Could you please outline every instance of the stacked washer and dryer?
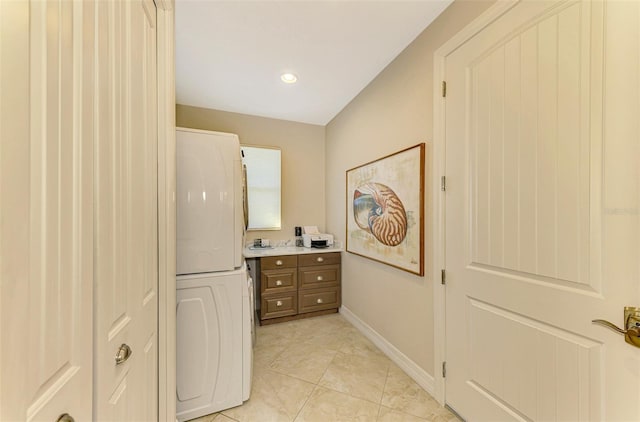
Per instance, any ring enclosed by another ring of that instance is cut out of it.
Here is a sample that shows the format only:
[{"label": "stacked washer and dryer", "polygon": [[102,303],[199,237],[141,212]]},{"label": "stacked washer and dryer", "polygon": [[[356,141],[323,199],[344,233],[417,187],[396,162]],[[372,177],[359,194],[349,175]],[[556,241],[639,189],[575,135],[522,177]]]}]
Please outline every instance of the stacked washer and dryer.
[{"label": "stacked washer and dryer", "polygon": [[240,405],[249,398],[252,377],[254,321],[253,283],[242,255],[246,218],[244,202],[245,187],[240,146],[238,136],[234,134],[179,128],[176,133],[177,153],[177,364],[176,372],[177,394],[177,420],[184,421]]}]

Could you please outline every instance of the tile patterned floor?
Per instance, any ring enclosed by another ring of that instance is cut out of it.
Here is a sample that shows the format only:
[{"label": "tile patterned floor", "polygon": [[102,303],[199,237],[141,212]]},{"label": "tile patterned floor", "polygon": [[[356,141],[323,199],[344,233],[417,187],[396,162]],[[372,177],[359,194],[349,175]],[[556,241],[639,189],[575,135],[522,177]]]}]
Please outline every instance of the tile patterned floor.
[{"label": "tile patterned floor", "polygon": [[259,327],[254,355],[254,376],[250,400],[240,406],[193,420],[193,422],[335,422],[341,421],[420,422],[428,421],[441,422],[459,421],[455,416],[439,404],[340,315],[331,315]]}]

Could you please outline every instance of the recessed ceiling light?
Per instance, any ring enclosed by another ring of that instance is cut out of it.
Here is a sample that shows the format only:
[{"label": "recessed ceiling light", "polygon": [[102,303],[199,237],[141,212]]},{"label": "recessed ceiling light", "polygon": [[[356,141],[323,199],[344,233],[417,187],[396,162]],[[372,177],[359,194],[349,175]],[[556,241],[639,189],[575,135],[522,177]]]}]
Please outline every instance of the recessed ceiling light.
[{"label": "recessed ceiling light", "polygon": [[281,75],[281,80],[286,83],[289,84],[291,84],[296,83],[297,79],[297,76],[291,73],[285,73]]}]

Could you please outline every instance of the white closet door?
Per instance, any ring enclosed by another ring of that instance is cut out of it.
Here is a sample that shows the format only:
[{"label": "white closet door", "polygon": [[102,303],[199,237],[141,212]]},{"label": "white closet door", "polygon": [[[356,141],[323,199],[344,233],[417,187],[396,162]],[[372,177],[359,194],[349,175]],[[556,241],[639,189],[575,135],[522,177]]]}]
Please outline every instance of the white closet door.
[{"label": "white closet door", "polygon": [[[96,250],[95,290],[96,310],[95,370],[96,384],[93,420],[124,421],[148,421],[157,419],[158,380],[157,375],[157,288],[158,281],[157,164],[156,33],[156,9],[152,0],[138,1],[102,1],[97,3],[97,49],[99,53],[96,76],[97,94],[96,161]],[[118,363],[115,357],[121,348],[123,361]]]},{"label": "white closet door", "polygon": [[640,1],[573,1],[561,2],[521,1],[470,38],[446,57],[446,153],[447,187],[446,195],[446,402],[468,420],[551,420],[620,421],[640,420],[640,349],[625,343],[623,336],[591,322],[602,317],[622,327],[624,306],[640,306],[640,172],[640,130],[638,124],[640,106]]},{"label": "white closet door", "polygon": [[92,133],[93,129],[93,5],[89,2],[53,1],[26,2],[0,1],[0,335],[0,421],[56,420],[65,412],[77,420],[92,420],[92,333],[93,297],[92,293],[93,231],[92,213],[93,169]]}]

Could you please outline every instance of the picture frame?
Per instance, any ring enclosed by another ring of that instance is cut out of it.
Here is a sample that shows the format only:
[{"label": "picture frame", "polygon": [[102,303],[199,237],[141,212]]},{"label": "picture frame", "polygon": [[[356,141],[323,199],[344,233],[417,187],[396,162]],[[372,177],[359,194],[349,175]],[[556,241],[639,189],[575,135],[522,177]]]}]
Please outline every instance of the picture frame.
[{"label": "picture frame", "polygon": [[424,191],[425,143],[421,143],[346,171],[346,251],[420,276],[424,276]]}]

